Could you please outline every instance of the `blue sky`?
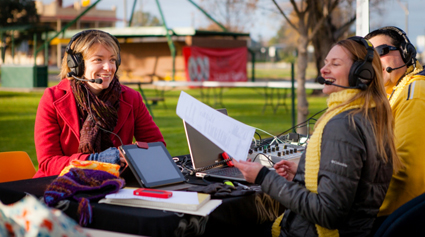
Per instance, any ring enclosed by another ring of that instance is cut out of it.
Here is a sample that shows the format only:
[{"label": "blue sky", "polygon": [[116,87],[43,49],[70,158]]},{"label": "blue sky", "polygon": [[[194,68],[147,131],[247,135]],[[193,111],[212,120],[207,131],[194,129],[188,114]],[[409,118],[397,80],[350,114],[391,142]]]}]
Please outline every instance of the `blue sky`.
[{"label": "blue sky", "polygon": [[[386,0],[383,10],[381,15],[376,12],[370,12],[370,28],[371,30],[388,25],[394,25],[406,31],[413,44],[416,44],[416,37],[419,35],[425,35],[425,0]],[[206,26],[211,22],[187,0],[159,0],[163,12],[165,17],[168,28],[181,27],[193,27]],[[282,21],[283,17],[272,13],[277,11],[272,0],[259,0],[260,4],[259,10],[252,16],[255,20],[255,24],[249,30],[253,39],[258,40],[259,36],[266,40],[274,36]],[[115,5],[117,9],[117,17],[123,20],[124,14],[124,2],[127,6],[127,19],[130,15],[134,0],[102,0],[97,4],[97,8],[108,9]],[[142,4],[144,10],[152,13],[160,17],[155,0],[137,0],[137,4]],[[406,26],[405,12],[400,5],[400,3],[408,8],[409,12],[408,19],[408,30]],[[73,4],[76,0],[62,0],[65,6]],[[49,3],[55,0],[41,0],[45,3]],[[117,27],[124,26],[123,22],[118,22]],[[286,0],[280,0],[277,2],[289,2]],[[199,4],[201,0],[193,0]],[[92,3],[97,0],[91,0]]]}]

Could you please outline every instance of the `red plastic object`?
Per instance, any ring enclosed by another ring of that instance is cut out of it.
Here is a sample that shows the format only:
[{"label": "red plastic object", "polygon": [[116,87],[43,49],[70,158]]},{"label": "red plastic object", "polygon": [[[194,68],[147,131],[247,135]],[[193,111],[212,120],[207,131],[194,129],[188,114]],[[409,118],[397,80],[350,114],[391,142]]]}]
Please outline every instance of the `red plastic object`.
[{"label": "red plastic object", "polygon": [[222,156],[225,160],[228,159],[229,159],[231,160],[228,161],[226,162],[229,167],[233,167],[234,165],[231,159],[230,159],[230,157],[225,151],[224,153],[223,151]]},{"label": "red plastic object", "polygon": [[158,198],[164,198],[164,199],[172,197],[172,192],[163,190],[151,189],[144,188],[140,188],[135,190],[134,190],[133,194],[137,196],[142,196]]}]

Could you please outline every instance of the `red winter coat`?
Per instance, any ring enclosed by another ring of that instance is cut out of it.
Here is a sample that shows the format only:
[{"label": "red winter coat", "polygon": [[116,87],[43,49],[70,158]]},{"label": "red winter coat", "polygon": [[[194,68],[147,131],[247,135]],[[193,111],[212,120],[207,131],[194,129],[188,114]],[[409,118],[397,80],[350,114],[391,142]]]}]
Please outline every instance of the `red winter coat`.
[{"label": "red winter coat", "polygon": [[[90,154],[77,153],[80,139],[80,126],[76,102],[69,81],[64,79],[57,85],[46,89],[40,101],[36,115],[34,135],[39,169],[35,175],[34,178],[59,174],[63,168],[67,166],[71,160],[86,160]],[[121,85],[122,91],[120,98],[120,106],[118,112],[118,119],[117,124],[113,132],[120,137],[124,145],[133,143],[133,136],[137,141],[152,142],[156,142],[160,141],[165,144],[163,137],[159,129],[154,122],[145,105],[140,94],[136,91],[126,86]],[[119,138],[111,134],[110,136],[115,148],[121,145]]]}]

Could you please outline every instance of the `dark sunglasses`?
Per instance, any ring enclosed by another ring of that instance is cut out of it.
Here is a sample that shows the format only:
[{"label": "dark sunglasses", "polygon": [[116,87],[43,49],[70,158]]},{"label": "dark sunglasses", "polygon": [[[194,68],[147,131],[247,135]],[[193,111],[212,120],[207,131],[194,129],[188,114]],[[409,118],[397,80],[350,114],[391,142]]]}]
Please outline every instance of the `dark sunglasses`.
[{"label": "dark sunglasses", "polygon": [[387,54],[391,51],[394,51],[399,49],[393,46],[387,45],[381,45],[374,48],[376,49],[376,50],[381,57]]}]

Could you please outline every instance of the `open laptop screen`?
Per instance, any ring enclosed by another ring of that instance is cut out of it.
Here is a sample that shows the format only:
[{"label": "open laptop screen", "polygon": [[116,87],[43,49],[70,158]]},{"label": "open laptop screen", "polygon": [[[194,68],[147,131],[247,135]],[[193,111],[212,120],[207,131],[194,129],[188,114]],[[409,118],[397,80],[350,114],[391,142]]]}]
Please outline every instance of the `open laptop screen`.
[{"label": "open laptop screen", "polygon": [[[198,169],[204,167],[209,166],[213,164],[217,161],[221,160],[221,155],[224,151],[216,145],[190,125],[183,120],[187,140],[192,161],[193,167],[194,169]],[[227,109],[218,109],[218,111],[222,113],[227,115]]]}]

